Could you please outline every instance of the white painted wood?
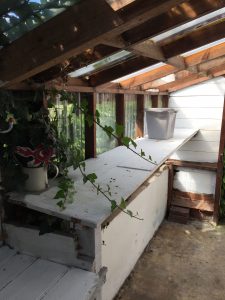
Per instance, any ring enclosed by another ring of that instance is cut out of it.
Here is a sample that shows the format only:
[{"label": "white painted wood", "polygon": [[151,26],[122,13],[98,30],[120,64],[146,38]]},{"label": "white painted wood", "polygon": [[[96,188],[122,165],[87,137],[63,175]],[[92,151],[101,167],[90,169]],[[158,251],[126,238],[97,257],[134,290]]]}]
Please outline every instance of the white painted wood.
[{"label": "white painted wood", "polygon": [[55,285],[57,281],[61,279],[61,278],[69,269],[65,266],[61,265],[51,262],[39,259],[35,262],[24,272],[2,290],[0,292],[0,299],[20,300],[26,300],[39,299],[51,288]]},{"label": "white painted wood", "polygon": [[220,130],[216,131],[210,130],[200,130],[195,137],[193,137],[191,141],[198,141],[213,142],[217,142],[219,145],[220,137]]},{"label": "white painted wood", "polygon": [[4,224],[7,235],[7,244],[19,251],[27,254],[32,255],[57,262],[67,264],[73,266],[82,266],[82,262],[77,259],[77,254],[76,247],[77,242],[74,241],[72,237],[69,237],[57,234],[51,233],[47,233],[43,235],[39,236],[38,230],[28,228],[20,227],[15,226],[10,224]]},{"label": "white painted wood", "polygon": [[199,107],[201,108],[195,107],[195,109],[182,107],[182,109],[180,110],[178,110],[178,112],[176,116],[177,119],[187,119],[204,119],[211,120],[215,119],[217,120],[222,118],[222,112],[221,107],[219,108],[215,108],[209,107],[211,108],[205,107]]},{"label": "white painted wood", "polygon": [[[107,189],[107,184],[110,184],[113,198],[120,202],[121,197],[126,199],[150,176],[154,173],[157,167],[143,160],[124,147],[121,146],[102,154],[96,159],[91,159],[86,161],[86,174],[96,172],[98,177],[97,181],[102,187]],[[95,227],[99,225],[111,214],[110,203],[106,201],[105,196],[97,195],[95,189],[87,182],[84,186],[82,177],[78,170],[74,171],[71,168],[70,176],[74,179],[76,191],[75,199],[72,204],[68,204],[66,209],[62,211],[57,206],[54,197],[57,191],[57,187],[52,187],[39,195],[34,195],[28,194],[20,199],[16,196],[11,196],[12,200],[17,201],[21,201],[25,203],[27,207],[49,214],[52,214],[65,219],[76,218],[80,219]],[[147,156],[151,155],[154,160],[160,165],[175,151],[179,148],[195,135],[197,131],[188,129],[182,130],[176,129],[173,139],[157,141],[157,140],[141,139],[137,141],[138,147],[137,149],[140,153],[140,148],[143,148]],[[148,171],[128,169],[131,167],[147,169]],[[129,168],[121,168],[117,166],[124,166]]]},{"label": "white painted wood", "polygon": [[14,251],[5,246],[0,249],[0,257],[10,257],[0,268],[0,299],[5,300],[39,300],[43,299],[48,300],[87,300],[92,299],[96,292],[96,289],[99,288],[99,277],[94,273],[89,272],[74,268],[72,268],[44,260],[21,254],[15,254]]},{"label": "white painted wood", "polygon": [[[0,268],[0,290],[1,290],[20,275],[21,274],[31,265],[36,261],[36,258],[32,257],[33,256],[21,255],[15,255],[9,258],[6,263],[3,264]],[[10,250],[6,247],[3,247],[7,250]]]},{"label": "white painted wood", "polygon": [[161,223],[164,217],[166,208],[167,198],[168,170],[164,170],[161,174],[159,173],[155,175],[149,180],[145,187],[140,189],[140,193],[135,198],[127,207],[134,212],[138,212],[140,217],[144,219],[143,221],[135,220],[124,214],[120,214],[110,222],[109,226],[102,231],[102,240],[104,243],[102,246],[102,264],[108,268],[106,284],[102,288],[102,299],[107,300],[111,300],[114,296],[132,270],[139,257]]},{"label": "white painted wood", "polygon": [[3,246],[1,247],[0,248],[0,266],[2,266],[4,264],[12,257],[16,254],[16,251],[12,249],[9,249]]},{"label": "white painted wood", "polygon": [[70,269],[55,285],[42,299],[45,300],[84,300],[91,299],[94,294],[98,283],[98,278],[96,274],[77,269]]},{"label": "white painted wood", "polygon": [[202,170],[196,170],[184,168],[178,168],[179,172],[176,172],[174,179],[174,188],[185,192],[201,193],[210,194],[214,194],[215,192],[215,183],[216,179],[215,176],[215,172],[213,172]]},{"label": "white painted wood", "polygon": [[185,151],[178,151],[170,157],[172,158],[170,159],[174,159],[188,161],[205,162],[209,162],[214,163],[218,161],[218,154],[216,153],[199,152]]},{"label": "white painted wood", "polygon": [[220,130],[221,128],[221,118],[220,120],[212,119],[189,119],[185,118],[187,119],[177,119],[175,122],[175,127],[178,128],[185,128],[183,129],[190,128],[200,129],[209,130]]},{"label": "white painted wood", "polygon": [[184,151],[203,152],[213,152],[218,153],[219,149],[219,145],[218,142],[206,141],[190,141],[185,144],[185,145],[180,148],[180,151]]},{"label": "white painted wood", "polygon": [[[212,162],[214,163],[218,161],[218,156],[222,118],[225,89],[225,78],[218,78],[179,91],[171,94],[169,105],[172,108],[178,110],[177,118],[175,126],[177,128],[193,128],[197,127],[201,129],[195,137],[170,157],[173,159],[178,159],[187,161],[208,162]],[[197,176],[192,170],[187,170],[178,173],[174,183],[175,187],[188,192],[214,193],[215,178],[216,174],[213,171],[211,174],[200,171]]]},{"label": "white painted wood", "polygon": [[[184,108],[194,108],[192,107],[201,108],[222,108],[223,106],[223,99],[220,94],[215,95],[217,96],[208,96],[210,95],[204,96],[198,96],[197,94],[187,95],[189,94],[184,94],[184,89],[183,91],[183,95],[181,92],[176,94],[171,94],[169,101],[169,105],[170,107],[175,109]],[[213,97],[213,103],[212,100],[211,100]],[[202,91],[202,86],[201,89]]]}]

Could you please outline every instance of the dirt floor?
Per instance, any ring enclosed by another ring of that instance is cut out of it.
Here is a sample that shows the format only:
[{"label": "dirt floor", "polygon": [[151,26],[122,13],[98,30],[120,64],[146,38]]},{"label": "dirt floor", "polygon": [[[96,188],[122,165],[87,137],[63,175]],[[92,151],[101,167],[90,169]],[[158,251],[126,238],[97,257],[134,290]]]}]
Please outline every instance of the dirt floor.
[{"label": "dirt floor", "polygon": [[187,225],[183,225],[165,221],[153,239],[148,246],[129,277],[115,299],[118,300],[225,300],[225,226],[214,227],[208,223],[192,222]]}]

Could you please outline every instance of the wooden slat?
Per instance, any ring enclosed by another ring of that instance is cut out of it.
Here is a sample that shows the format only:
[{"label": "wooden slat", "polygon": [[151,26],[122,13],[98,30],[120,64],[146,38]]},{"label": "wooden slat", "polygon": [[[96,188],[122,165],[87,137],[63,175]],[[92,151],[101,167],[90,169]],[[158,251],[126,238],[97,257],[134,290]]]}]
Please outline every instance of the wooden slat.
[{"label": "wooden slat", "polygon": [[178,167],[181,167],[195,169],[205,170],[212,171],[216,171],[217,169],[217,164],[215,163],[200,162],[182,161],[178,160],[168,159],[166,162],[166,164],[171,164]]},{"label": "wooden slat", "polygon": [[136,137],[143,137],[144,135],[144,95],[137,95],[137,110],[136,127]]},{"label": "wooden slat", "polygon": [[167,203],[167,213],[168,215],[169,211],[171,205],[173,192],[173,188],[174,174],[174,169],[172,164],[171,164],[167,167],[169,167],[168,178],[168,186]]},{"label": "wooden slat", "polygon": [[[125,130],[125,99],[124,94],[116,94],[116,123],[119,125],[123,126]],[[121,145],[121,144],[118,140],[118,146]]]},{"label": "wooden slat", "polygon": [[224,29],[225,25],[225,21],[223,20],[219,22],[215,22],[215,23],[196,30],[183,36],[179,38],[175,38],[175,40],[174,41],[170,41],[166,44],[165,42],[160,43],[160,47],[161,46],[165,56],[168,58],[184,53],[193,49],[197,48],[215,41],[221,39],[225,37]]},{"label": "wooden slat", "polygon": [[[70,57],[80,53],[86,49],[99,43],[98,37],[108,32],[123,23],[118,16],[104,0],[90,0],[88,1],[81,1],[57,16],[33,30],[0,51],[0,80],[6,82],[10,81],[11,83],[21,81],[55,65]],[[103,14],[104,18],[102,19]]]},{"label": "wooden slat", "polygon": [[200,193],[202,194],[190,192],[185,192],[178,190],[174,189],[173,192],[173,196],[179,198],[179,197],[191,199],[189,200],[194,201],[200,201],[198,200],[207,201],[214,201],[214,195],[212,194],[206,194]]},{"label": "wooden slat", "polygon": [[168,108],[169,100],[169,96],[167,95],[162,95],[162,107],[164,108]]},{"label": "wooden slat", "polygon": [[224,97],[224,102],[223,113],[221,129],[220,144],[218,156],[217,171],[216,179],[215,196],[215,205],[214,209],[213,218],[214,222],[217,224],[219,220],[219,214],[221,197],[221,193],[223,174],[223,159],[224,155],[223,155],[225,147],[225,99]]},{"label": "wooden slat", "polygon": [[176,205],[177,206],[189,208],[201,210],[206,211],[213,212],[214,208],[214,203],[213,199],[211,200],[192,200],[189,198],[184,197],[176,196],[173,195],[173,199],[171,203],[172,205]]},{"label": "wooden slat", "polygon": [[[95,158],[97,154],[96,153],[96,125],[94,122],[92,126],[89,126],[87,121],[85,121],[85,159],[91,158]],[[92,94],[87,94],[86,93],[85,98],[87,98],[87,104],[88,114],[94,117],[96,112],[96,93],[90,93]]]}]

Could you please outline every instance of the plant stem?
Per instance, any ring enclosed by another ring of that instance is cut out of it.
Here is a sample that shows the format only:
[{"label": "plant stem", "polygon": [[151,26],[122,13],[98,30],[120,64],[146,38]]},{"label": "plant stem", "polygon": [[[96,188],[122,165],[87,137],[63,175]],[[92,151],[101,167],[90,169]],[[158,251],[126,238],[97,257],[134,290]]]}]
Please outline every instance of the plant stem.
[{"label": "plant stem", "polygon": [[[95,188],[98,192],[99,191],[111,204],[113,200],[111,199],[110,198],[107,194],[103,192],[101,188],[100,188],[93,182],[89,180],[88,180]],[[131,217],[139,220],[143,220],[143,218],[140,218],[135,215],[133,215],[131,216],[127,211],[122,208],[117,204],[116,207],[123,212]],[[83,171],[80,165],[78,166],[81,173],[84,178],[87,178],[87,176]]]}]

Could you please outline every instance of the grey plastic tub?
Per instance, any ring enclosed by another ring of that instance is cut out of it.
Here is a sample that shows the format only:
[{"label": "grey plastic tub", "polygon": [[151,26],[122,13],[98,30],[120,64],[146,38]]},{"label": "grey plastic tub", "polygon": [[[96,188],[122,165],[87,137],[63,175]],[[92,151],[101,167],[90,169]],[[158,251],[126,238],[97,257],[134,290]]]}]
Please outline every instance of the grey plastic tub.
[{"label": "grey plastic tub", "polygon": [[168,139],[173,137],[176,115],[177,111],[173,109],[167,108],[152,108],[154,109],[150,109],[146,110],[146,121],[147,125],[148,137],[150,139]]}]

